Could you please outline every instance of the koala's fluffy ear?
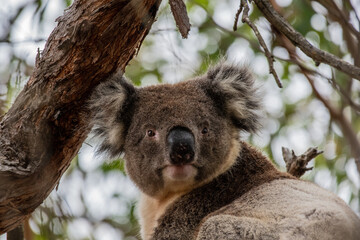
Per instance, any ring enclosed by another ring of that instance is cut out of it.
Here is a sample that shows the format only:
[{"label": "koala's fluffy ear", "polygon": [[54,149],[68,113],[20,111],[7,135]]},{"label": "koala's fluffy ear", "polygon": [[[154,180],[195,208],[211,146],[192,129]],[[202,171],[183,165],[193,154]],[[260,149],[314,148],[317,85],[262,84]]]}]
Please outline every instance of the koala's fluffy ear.
[{"label": "koala's fluffy ear", "polygon": [[230,118],[235,126],[242,130],[250,132],[255,132],[260,126],[259,120],[260,120],[259,112],[261,109],[261,101],[256,88],[254,85],[254,79],[251,73],[247,67],[243,66],[232,65],[227,63],[220,63],[209,70],[206,76],[207,86],[207,91],[211,97],[221,110],[225,110],[225,114]]},{"label": "koala's fluffy ear", "polygon": [[126,79],[121,76],[116,75],[98,86],[95,90],[90,101],[90,107],[92,114],[92,119],[94,127],[93,130],[95,136],[101,137],[102,142],[97,150],[100,152],[106,152],[113,156],[117,156],[122,152],[128,128],[130,124],[132,115],[132,107],[136,97],[136,90],[133,85],[127,82]]}]

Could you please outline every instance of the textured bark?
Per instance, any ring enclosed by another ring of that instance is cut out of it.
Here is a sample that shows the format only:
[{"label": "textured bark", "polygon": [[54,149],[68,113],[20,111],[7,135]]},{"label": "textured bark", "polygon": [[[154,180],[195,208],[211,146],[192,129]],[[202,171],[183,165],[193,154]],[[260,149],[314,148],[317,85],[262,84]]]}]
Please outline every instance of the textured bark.
[{"label": "textured bark", "polygon": [[187,12],[185,2],[184,4],[183,0],[169,0],[169,3],[177,26],[183,38],[187,38],[190,30],[191,25],[189,19]]},{"label": "textured bark", "polygon": [[305,172],[313,169],[313,167],[307,167],[307,164],[313,159],[319,155],[323,153],[323,151],[318,151],[317,148],[310,148],[303,154],[299,156],[295,156],[294,150],[287,149],[289,148],[282,147],[282,151],[284,162],[285,160],[287,172],[294,176],[298,178],[300,178]]},{"label": "textured bark", "polygon": [[9,111],[4,117],[0,125],[0,234],[6,232],[20,224],[50,193],[78,151],[90,128],[88,119],[90,114],[86,111],[86,102],[93,89],[102,81],[112,74],[119,70],[124,71],[126,65],[138,50],[154,21],[161,0],[77,0],[65,11],[63,16],[57,19],[58,24],[51,34],[42,53],[37,56],[35,71]]}]

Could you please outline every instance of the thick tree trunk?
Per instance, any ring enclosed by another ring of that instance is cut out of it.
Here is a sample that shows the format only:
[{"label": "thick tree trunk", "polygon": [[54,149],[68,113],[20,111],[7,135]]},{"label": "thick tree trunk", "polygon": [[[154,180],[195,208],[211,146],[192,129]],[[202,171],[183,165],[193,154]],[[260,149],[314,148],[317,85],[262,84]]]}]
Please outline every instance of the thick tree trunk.
[{"label": "thick tree trunk", "polygon": [[154,21],[161,0],[77,0],[65,12],[63,16],[57,19],[58,25],[51,34],[42,53],[38,56],[35,69],[33,74],[9,111],[4,117],[0,125],[0,234],[8,231],[18,225],[41,204],[55,186],[77,152],[90,130],[89,121],[89,114],[86,110],[86,102],[94,87],[109,76],[119,70],[123,71],[128,62],[136,53]]}]

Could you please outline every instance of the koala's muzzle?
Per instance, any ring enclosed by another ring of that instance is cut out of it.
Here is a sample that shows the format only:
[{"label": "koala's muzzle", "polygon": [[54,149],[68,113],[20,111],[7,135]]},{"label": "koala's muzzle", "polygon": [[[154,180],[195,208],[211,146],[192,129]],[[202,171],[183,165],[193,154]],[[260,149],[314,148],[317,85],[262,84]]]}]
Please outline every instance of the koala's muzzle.
[{"label": "koala's muzzle", "polygon": [[174,127],[169,133],[167,138],[167,142],[169,147],[170,155],[170,160],[171,164],[178,165],[182,165],[187,164],[193,161],[195,152],[194,153],[195,144],[195,140],[193,134],[187,128],[179,127]]}]

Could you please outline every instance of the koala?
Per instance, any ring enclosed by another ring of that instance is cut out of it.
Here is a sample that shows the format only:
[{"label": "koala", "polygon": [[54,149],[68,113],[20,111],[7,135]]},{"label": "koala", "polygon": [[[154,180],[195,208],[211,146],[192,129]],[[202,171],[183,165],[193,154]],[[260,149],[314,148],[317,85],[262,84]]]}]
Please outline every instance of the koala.
[{"label": "koala", "polygon": [[120,76],[116,76],[97,87],[92,97],[90,106],[93,114],[94,133],[102,139],[98,150],[113,156],[124,155],[127,174],[140,190],[141,194],[139,210],[142,239],[166,240],[268,239],[360,239],[360,221],[358,216],[336,195],[310,182],[297,179],[289,174],[281,172],[258,150],[240,139],[241,132],[255,133],[259,126],[261,107],[261,98],[254,84],[254,79],[247,67],[230,64],[223,62],[213,67],[205,74],[190,80],[174,84],[164,84],[140,88],[136,88]]}]

